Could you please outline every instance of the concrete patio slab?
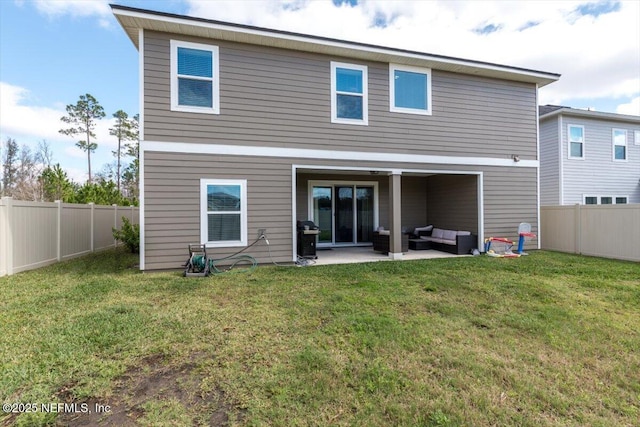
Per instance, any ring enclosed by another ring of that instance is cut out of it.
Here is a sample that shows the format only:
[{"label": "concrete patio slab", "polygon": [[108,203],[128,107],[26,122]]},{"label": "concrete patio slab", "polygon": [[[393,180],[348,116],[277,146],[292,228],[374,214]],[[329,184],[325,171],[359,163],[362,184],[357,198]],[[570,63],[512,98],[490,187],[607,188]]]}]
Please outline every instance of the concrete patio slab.
[{"label": "concrete patio slab", "polygon": [[[375,252],[370,247],[351,247],[324,249],[318,249],[316,253],[318,257],[314,265],[325,265],[383,261],[389,261],[393,260],[387,254]],[[403,254],[402,260],[408,260],[429,259],[468,256],[466,255],[456,255],[433,250],[424,250],[416,251],[411,250]]]}]

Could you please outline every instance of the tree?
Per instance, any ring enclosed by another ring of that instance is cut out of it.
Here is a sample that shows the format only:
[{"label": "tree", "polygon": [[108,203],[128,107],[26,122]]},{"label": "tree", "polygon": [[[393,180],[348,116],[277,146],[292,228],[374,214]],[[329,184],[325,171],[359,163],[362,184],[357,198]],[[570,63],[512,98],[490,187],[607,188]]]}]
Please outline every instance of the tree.
[{"label": "tree", "polygon": [[139,193],[139,161],[136,157],[123,171],[123,185],[125,192],[125,196],[130,200],[132,204],[137,205],[138,201]]},{"label": "tree", "polygon": [[104,109],[93,96],[87,93],[86,95],[81,95],[76,105],[70,104],[66,106],[67,116],[60,118],[64,122],[73,126],[69,128],[59,130],[60,133],[70,136],[84,135],[85,139],[78,141],[75,145],[82,150],[87,152],[88,166],[88,182],[92,183],[91,164],[91,153],[97,149],[97,144],[90,139],[96,137],[94,132],[96,120],[103,118],[105,115]]},{"label": "tree", "polygon": [[129,204],[127,200],[122,198],[118,191],[114,182],[105,180],[101,180],[93,183],[88,182],[77,189],[75,197],[75,203],[87,203],[92,202],[96,204],[107,205],[116,204],[125,206]]},{"label": "tree", "polygon": [[41,178],[45,200],[50,201],[60,200],[64,202],[70,202],[74,201],[74,185],[69,179],[66,172],[61,168],[60,164],[57,164],[52,167],[47,167],[42,173]]},{"label": "tree", "polygon": [[23,145],[20,151],[18,165],[13,193],[13,197],[19,200],[31,200],[35,201],[42,200],[42,194],[40,182],[39,180],[40,172],[34,156],[28,146]]},{"label": "tree", "polygon": [[137,115],[130,119],[127,113],[122,110],[118,110],[113,116],[116,120],[115,126],[109,129],[110,135],[118,137],[118,148],[113,153],[117,160],[116,172],[115,174],[117,178],[117,190],[121,192],[121,165],[122,149],[125,147],[121,146],[123,142],[137,140],[138,136],[137,127]]},{"label": "tree", "polygon": [[15,185],[17,177],[18,169],[19,148],[17,143],[14,139],[7,137],[4,151],[2,157],[3,174],[2,181],[2,196],[12,196],[12,191]]},{"label": "tree", "polygon": [[125,168],[122,175],[126,198],[127,196],[133,204],[137,205],[137,201],[139,192],[139,116],[137,113],[133,118],[133,124],[134,126],[133,131],[136,137],[129,143],[125,144],[126,155],[134,158],[132,162]]},{"label": "tree", "polygon": [[34,160],[42,166],[43,170],[50,167],[53,161],[53,153],[51,149],[50,144],[44,139],[38,143],[38,150],[35,155]]}]

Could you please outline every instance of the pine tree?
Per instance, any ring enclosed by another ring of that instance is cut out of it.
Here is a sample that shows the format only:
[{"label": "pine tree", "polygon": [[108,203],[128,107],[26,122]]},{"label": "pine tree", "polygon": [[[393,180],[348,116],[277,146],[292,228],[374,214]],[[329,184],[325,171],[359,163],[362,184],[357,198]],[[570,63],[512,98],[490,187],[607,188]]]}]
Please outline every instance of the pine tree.
[{"label": "pine tree", "polygon": [[118,192],[121,192],[121,165],[122,149],[126,147],[121,146],[123,142],[137,140],[138,136],[137,127],[137,114],[133,119],[129,119],[128,114],[122,110],[118,110],[113,116],[116,120],[114,127],[110,128],[110,135],[118,137],[118,146],[117,151],[112,152],[117,159],[116,175],[117,179],[117,188]]},{"label": "pine tree", "polygon": [[76,146],[82,150],[87,152],[88,166],[88,181],[92,183],[91,164],[91,153],[97,149],[97,144],[90,139],[96,137],[94,132],[95,126],[95,121],[104,117],[105,115],[104,109],[91,94],[80,95],[78,102],[74,105],[70,104],[66,106],[67,116],[61,118],[62,121],[72,125],[72,128],[62,129],[58,132],[69,136],[84,135],[85,139],[77,142]]}]

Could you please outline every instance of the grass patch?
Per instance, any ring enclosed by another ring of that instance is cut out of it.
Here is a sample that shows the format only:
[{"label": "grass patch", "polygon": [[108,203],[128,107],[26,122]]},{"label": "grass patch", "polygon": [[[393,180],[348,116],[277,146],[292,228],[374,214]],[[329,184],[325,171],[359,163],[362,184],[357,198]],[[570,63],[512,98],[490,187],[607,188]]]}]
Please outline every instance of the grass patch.
[{"label": "grass patch", "polygon": [[[640,264],[538,251],[518,259],[473,257],[300,268],[262,267],[250,273],[187,279],[176,273],[140,273],[133,268],[138,259],[121,249],[95,255],[0,279],[0,400],[4,402],[64,402],[109,405],[112,411],[90,420],[90,424],[189,425],[347,425],[351,426],[634,425],[640,417],[640,283]],[[45,425],[88,422],[85,414],[38,414],[0,414],[0,424]]]}]

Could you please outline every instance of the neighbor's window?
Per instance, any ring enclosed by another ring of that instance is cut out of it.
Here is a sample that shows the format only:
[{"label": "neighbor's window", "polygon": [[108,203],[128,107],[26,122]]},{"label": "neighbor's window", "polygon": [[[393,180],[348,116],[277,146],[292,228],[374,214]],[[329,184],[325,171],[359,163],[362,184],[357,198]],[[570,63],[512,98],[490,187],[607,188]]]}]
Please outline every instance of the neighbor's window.
[{"label": "neighbor's window", "polygon": [[612,133],[613,145],[613,160],[620,160],[624,161],[627,160],[627,131],[619,129],[613,129]]},{"label": "neighbor's window", "polygon": [[247,219],[246,180],[223,180],[201,179],[201,243],[211,247],[247,246]]},{"label": "neighbor's window", "polygon": [[617,204],[627,204],[628,200],[628,196],[584,196],[584,204],[591,205],[595,205],[602,204],[600,205]]},{"label": "neighbor's window", "polygon": [[363,125],[368,125],[368,82],[367,67],[359,65],[331,62],[331,110],[333,123],[343,123]]},{"label": "neighbor's window", "polygon": [[569,148],[568,146],[569,153],[568,157],[575,159],[584,159],[584,127],[576,125],[568,125],[568,134]]},{"label": "neighbor's window", "polygon": [[389,69],[390,103],[390,111],[413,114],[431,115],[431,69],[413,67],[390,64]]},{"label": "neighbor's window", "polygon": [[594,196],[585,196],[585,201],[584,203],[588,205],[597,205],[598,203],[598,197]]},{"label": "neighbor's window", "polygon": [[171,40],[171,109],[175,111],[196,112],[214,114],[219,114],[219,72],[218,47],[214,46]]},{"label": "neighbor's window", "polygon": [[640,145],[640,131],[635,131],[634,134],[634,145]]}]

